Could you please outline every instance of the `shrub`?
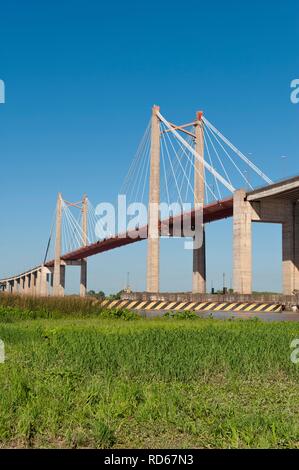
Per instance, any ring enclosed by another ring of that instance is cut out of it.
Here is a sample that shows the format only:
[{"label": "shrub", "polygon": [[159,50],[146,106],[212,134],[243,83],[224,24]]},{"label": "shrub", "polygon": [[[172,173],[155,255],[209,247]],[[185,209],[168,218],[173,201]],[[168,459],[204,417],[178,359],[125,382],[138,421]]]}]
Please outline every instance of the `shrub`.
[{"label": "shrub", "polygon": [[177,312],[169,311],[171,312],[167,312],[162,316],[165,318],[181,320],[192,320],[200,318],[193,312],[191,311],[185,311]]}]

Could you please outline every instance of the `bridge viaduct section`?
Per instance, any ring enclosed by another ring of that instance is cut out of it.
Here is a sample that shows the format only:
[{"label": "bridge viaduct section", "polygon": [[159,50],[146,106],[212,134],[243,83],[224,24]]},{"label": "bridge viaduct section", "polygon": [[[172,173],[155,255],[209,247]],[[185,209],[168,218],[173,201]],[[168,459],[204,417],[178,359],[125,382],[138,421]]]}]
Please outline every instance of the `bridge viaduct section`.
[{"label": "bridge viaduct section", "polygon": [[[294,291],[299,290],[299,211],[298,207],[299,193],[299,177],[288,180],[282,181],[248,193],[242,189],[234,191],[233,198],[233,217],[233,288],[235,293],[252,294],[252,222],[278,223],[282,225],[283,290],[284,295],[292,295]],[[159,292],[159,276],[160,256],[158,232],[159,216],[158,209],[153,213],[153,204],[158,208],[160,191],[160,138],[159,107],[154,106],[152,112],[152,136],[149,207],[149,219],[146,292],[153,293]],[[195,131],[194,136],[195,150],[200,158],[194,158],[194,208],[200,202],[204,207],[205,181],[204,152],[204,122],[201,112],[197,112],[194,127]],[[195,294],[199,293],[206,294],[206,252],[204,223],[196,229],[202,231],[202,246],[193,250],[192,292]],[[182,132],[185,126],[177,126]]]},{"label": "bridge viaduct section", "polygon": [[[62,208],[63,200],[60,192],[57,199],[56,218],[55,258],[53,267],[48,268],[53,276],[52,280],[53,286],[53,295],[59,297],[64,296],[65,286],[65,276],[66,266],[80,266],[80,296],[83,297],[86,295],[87,285],[87,261],[84,257],[74,260],[63,260],[61,250],[62,246],[61,239],[62,215]],[[85,196],[84,194],[81,205],[68,203],[68,205],[72,205],[80,208],[82,214],[81,221],[81,236],[83,247],[87,246],[87,213],[88,207],[86,194]]]},{"label": "bridge viaduct section", "polygon": [[14,277],[6,279],[3,285],[5,291],[10,293],[27,295],[42,296],[48,296],[48,289],[47,285],[48,281],[48,276],[52,272],[44,266],[40,266],[38,267]]},{"label": "bridge viaduct section", "polygon": [[[159,292],[160,280],[160,251],[159,228],[160,181],[160,137],[161,133],[160,128],[159,112],[160,108],[155,105],[152,109],[151,136],[151,152],[148,213],[148,241],[147,260],[146,291],[152,293]],[[203,207],[204,203],[205,186],[204,149],[204,124],[202,120],[203,112],[197,112],[195,121],[193,122],[195,131],[194,136],[195,151],[203,158],[200,160],[194,157],[194,207],[199,204]],[[193,250],[192,292],[196,293],[204,293],[206,290],[206,265],[205,242],[205,236],[204,225],[196,228],[202,231],[201,238],[203,242],[202,246]],[[184,132],[184,125],[176,127]]]},{"label": "bridge viaduct section", "polygon": [[[34,268],[16,276],[0,281],[0,287],[7,292],[18,294],[38,296],[47,296],[51,294],[57,297],[62,297],[65,293],[65,284],[66,266],[80,266],[80,296],[83,297],[86,295],[87,285],[87,260],[83,255],[75,259],[64,259],[62,255],[62,208],[65,203],[60,192],[57,197],[56,214],[55,256],[54,260]],[[87,246],[87,213],[88,209],[87,196],[83,195],[82,203],[66,203],[80,208],[82,213],[81,236],[83,248]]]},{"label": "bridge viaduct section", "polygon": [[[194,206],[199,203],[203,206],[203,223],[195,228],[201,232],[203,242],[202,246],[193,250],[192,283],[192,293],[197,294],[206,294],[206,252],[204,223],[233,216],[233,288],[235,293],[245,295],[252,294],[252,222],[281,224],[282,230],[283,294],[290,295],[299,290],[299,176],[273,184],[248,192],[242,189],[236,190],[228,188],[234,193],[232,197],[204,205],[205,185],[205,172],[209,164],[204,160],[205,126],[207,122],[200,111],[192,124],[193,128],[194,149],[192,149],[194,157]],[[49,286],[53,286],[50,293],[56,296],[63,296],[65,289],[65,276],[66,266],[80,266],[80,296],[85,297],[87,286],[87,257],[133,243],[147,238],[147,263],[146,288],[148,293],[158,293],[160,289],[160,236],[162,223],[170,223],[170,218],[161,222],[159,214],[160,192],[160,154],[161,122],[166,122],[160,113],[158,106],[154,106],[152,112],[149,196],[148,225],[140,228],[138,237],[132,236],[128,232],[89,244],[87,236],[87,199],[85,195],[80,203],[69,204],[80,208],[82,212],[81,224],[82,246],[62,255],[61,235],[62,223],[62,208],[65,203],[60,193],[57,198],[55,256],[53,260],[19,275],[0,280],[0,288],[9,292],[41,296],[49,295]],[[179,126],[167,123],[169,127],[191,134],[185,128],[191,124]],[[194,226],[196,218],[194,208],[191,214]]]},{"label": "bridge viaduct section", "polygon": [[251,294],[252,290],[252,222],[265,223],[277,223],[282,225],[282,237],[283,291],[284,295],[290,295],[299,290],[299,206],[298,202],[299,196],[299,178],[296,177],[246,194],[245,190],[237,190],[234,195],[233,212],[233,287],[235,292],[243,294]]}]

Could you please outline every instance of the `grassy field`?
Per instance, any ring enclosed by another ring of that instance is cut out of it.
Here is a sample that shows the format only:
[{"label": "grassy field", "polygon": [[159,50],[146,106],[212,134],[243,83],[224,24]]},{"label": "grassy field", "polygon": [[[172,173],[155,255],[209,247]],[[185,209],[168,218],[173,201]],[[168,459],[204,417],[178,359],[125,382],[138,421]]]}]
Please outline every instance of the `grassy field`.
[{"label": "grassy field", "polygon": [[0,447],[41,447],[168,448],[193,447],[204,448],[299,447],[299,366],[290,361],[290,341],[299,337],[299,325],[288,323],[264,323],[255,320],[237,321],[222,321],[210,319],[138,319],[125,313],[121,319],[100,310],[92,301],[88,307],[83,303],[59,306],[55,300],[41,303],[0,297],[0,338],[5,342],[6,362],[0,365]]}]

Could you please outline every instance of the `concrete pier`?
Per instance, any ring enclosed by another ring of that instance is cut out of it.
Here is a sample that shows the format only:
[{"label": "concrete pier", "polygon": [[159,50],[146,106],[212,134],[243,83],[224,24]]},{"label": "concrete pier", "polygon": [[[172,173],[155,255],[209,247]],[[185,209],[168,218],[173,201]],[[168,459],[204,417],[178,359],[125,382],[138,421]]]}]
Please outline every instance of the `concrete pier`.
[{"label": "concrete pier", "polygon": [[160,122],[156,112],[160,111],[158,106],[154,106],[152,110],[151,141],[151,150],[149,195],[148,220],[148,234],[147,263],[146,286],[147,292],[159,292],[159,275],[160,241],[158,225],[159,221],[160,186]]},{"label": "concrete pier", "polygon": [[[83,246],[86,246],[88,241],[87,236],[87,218],[88,204],[87,197],[88,196],[84,195],[82,201],[82,232]],[[86,258],[81,260],[80,271],[80,294],[81,298],[86,296],[87,286],[87,262]]]},{"label": "concrete pier", "polygon": [[299,291],[299,207],[298,203],[289,203],[285,209],[285,219],[282,225],[282,248],[283,270],[283,291],[285,295],[290,295],[296,291]]},{"label": "concrete pier", "polygon": [[282,250],[283,294],[287,296],[297,294],[299,290],[299,193],[297,177],[287,182],[281,182],[248,193],[244,190],[238,190],[234,193],[233,204],[233,282],[234,292],[241,294],[251,294],[252,290],[252,223],[273,223],[280,224],[282,228]]},{"label": "concrete pier", "polygon": [[[206,258],[205,235],[205,230],[203,225],[195,228],[202,231],[201,236],[203,242],[201,247],[193,249],[193,262],[192,285],[192,293],[206,293]],[[204,163],[195,158],[194,159],[194,205],[196,208],[196,204],[204,204],[205,190],[205,176]],[[204,157],[204,124],[202,120],[202,112],[197,112],[195,124],[195,149],[203,159]]]},{"label": "concrete pier", "polygon": [[65,266],[61,262],[61,237],[62,215],[62,196],[59,192],[57,199],[56,214],[56,228],[55,251],[54,269],[53,282],[53,296],[64,296],[65,282]]},{"label": "concrete pier", "polygon": [[251,208],[250,203],[245,200],[246,196],[246,192],[243,190],[239,190],[234,193],[233,212],[233,284],[234,292],[241,294],[251,294],[252,290],[252,245],[251,222]]}]

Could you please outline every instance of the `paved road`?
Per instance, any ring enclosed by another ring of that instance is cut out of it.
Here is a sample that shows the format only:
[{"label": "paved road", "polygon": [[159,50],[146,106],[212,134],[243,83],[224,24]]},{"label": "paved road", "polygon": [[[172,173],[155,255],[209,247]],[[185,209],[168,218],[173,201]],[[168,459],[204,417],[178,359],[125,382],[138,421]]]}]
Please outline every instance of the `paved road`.
[{"label": "paved road", "polygon": [[[292,312],[270,313],[259,313],[233,312],[229,312],[217,311],[219,312],[212,311],[202,312],[196,314],[202,318],[207,318],[211,317],[217,319],[233,319],[231,318],[240,319],[247,319],[258,318],[265,321],[294,321],[299,322],[299,312],[294,313]],[[163,311],[147,310],[148,311],[142,310],[141,315],[149,317],[162,316],[167,312]]]}]

